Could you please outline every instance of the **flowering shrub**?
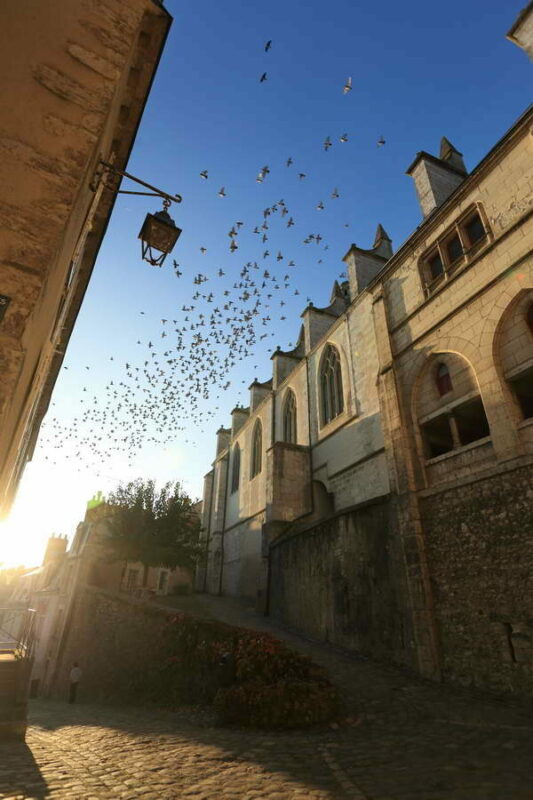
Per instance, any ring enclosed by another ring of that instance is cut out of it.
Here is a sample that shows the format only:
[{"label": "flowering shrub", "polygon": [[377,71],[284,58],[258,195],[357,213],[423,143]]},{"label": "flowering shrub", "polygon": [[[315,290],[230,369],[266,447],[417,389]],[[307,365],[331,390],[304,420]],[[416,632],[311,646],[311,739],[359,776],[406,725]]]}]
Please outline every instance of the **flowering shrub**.
[{"label": "flowering shrub", "polygon": [[320,723],[330,720],[338,711],[338,700],[335,690],[331,685],[312,681],[281,680],[273,684],[263,684],[256,682],[250,682],[225,689],[220,689],[215,698],[214,704],[222,722],[243,724],[258,727],[281,728],[291,728]]},{"label": "flowering shrub", "polygon": [[291,650],[284,644],[270,635],[184,614],[177,614],[167,628],[165,639],[165,655],[155,691],[159,700],[164,698],[172,705],[192,702],[214,704],[223,722],[272,727],[294,727],[322,722],[335,716],[337,705],[336,692],[329,681],[326,672],[309,658]]}]

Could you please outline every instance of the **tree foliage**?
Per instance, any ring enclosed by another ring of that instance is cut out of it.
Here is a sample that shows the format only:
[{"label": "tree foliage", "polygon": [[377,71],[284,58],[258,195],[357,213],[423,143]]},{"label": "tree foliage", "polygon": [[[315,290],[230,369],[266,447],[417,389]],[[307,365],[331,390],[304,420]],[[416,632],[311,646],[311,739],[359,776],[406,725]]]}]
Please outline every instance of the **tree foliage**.
[{"label": "tree foliage", "polygon": [[113,512],[109,518],[110,537],[109,543],[116,558],[142,562],[145,567],[145,577],[149,566],[178,567],[193,567],[200,553],[199,540],[200,519],[194,508],[194,504],[179,482],[168,482],[158,491],[153,480],[139,479],[121,485],[106,499]]}]

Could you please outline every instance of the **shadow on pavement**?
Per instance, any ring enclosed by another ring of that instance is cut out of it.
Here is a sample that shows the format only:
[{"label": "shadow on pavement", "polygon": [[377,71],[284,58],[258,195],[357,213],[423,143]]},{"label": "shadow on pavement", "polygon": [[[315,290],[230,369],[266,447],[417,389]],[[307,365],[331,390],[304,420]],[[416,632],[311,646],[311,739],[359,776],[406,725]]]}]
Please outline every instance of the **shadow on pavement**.
[{"label": "shadow on pavement", "polygon": [[42,775],[29,746],[22,742],[8,742],[0,742],[0,797],[21,795],[40,799],[48,796],[48,786]]}]

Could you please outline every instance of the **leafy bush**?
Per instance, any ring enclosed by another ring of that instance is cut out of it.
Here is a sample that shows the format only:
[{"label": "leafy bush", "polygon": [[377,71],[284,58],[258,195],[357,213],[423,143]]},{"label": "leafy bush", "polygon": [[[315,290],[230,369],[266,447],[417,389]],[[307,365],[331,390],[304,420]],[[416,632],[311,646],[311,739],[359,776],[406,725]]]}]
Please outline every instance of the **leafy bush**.
[{"label": "leafy bush", "polygon": [[271,635],[229,625],[184,614],[178,614],[172,620],[165,634],[165,653],[156,690],[159,700],[165,699],[172,705],[185,703],[214,703],[222,722],[284,728],[313,724],[331,719],[337,711],[337,695],[324,670],[309,658],[293,651]]},{"label": "leafy bush", "polygon": [[190,584],[186,583],[176,583],[172,588],[170,592],[171,595],[178,596],[189,595],[192,591]]},{"label": "leafy bush", "polygon": [[338,699],[334,687],[323,682],[290,680],[280,680],[273,684],[266,684],[251,682],[219,690],[215,698],[214,704],[222,723],[235,723],[257,727],[282,728],[291,728],[320,723],[330,720],[338,712]]}]

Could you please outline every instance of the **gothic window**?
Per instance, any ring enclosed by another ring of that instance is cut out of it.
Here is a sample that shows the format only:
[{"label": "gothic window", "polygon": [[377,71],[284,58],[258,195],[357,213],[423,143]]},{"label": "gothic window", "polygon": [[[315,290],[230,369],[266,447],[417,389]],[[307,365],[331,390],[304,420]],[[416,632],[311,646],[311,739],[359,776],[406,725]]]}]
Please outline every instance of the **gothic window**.
[{"label": "gothic window", "polygon": [[296,404],[295,396],[293,390],[288,390],[284,403],[283,410],[283,440],[288,443],[297,444],[297,427]]},{"label": "gothic window", "polygon": [[237,491],[239,487],[240,473],[240,457],[241,453],[239,444],[237,442],[233,449],[232,469],[231,482],[231,494]]},{"label": "gothic window", "polygon": [[258,419],[254,428],[252,440],[251,463],[250,478],[253,478],[261,472],[262,468],[262,428],[261,423]]},{"label": "gothic window", "polygon": [[447,365],[443,363],[439,363],[437,367],[436,372],[436,382],[438,390],[440,397],[449,392],[453,389],[451,378]]},{"label": "gothic window", "polygon": [[321,402],[322,424],[325,425],[342,413],[344,406],[343,398],[342,375],[340,358],[338,350],[333,346],[328,344],[323,353],[320,371],[320,384]]}]

